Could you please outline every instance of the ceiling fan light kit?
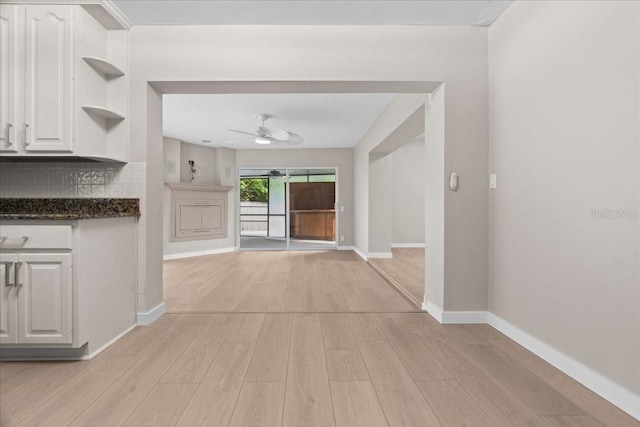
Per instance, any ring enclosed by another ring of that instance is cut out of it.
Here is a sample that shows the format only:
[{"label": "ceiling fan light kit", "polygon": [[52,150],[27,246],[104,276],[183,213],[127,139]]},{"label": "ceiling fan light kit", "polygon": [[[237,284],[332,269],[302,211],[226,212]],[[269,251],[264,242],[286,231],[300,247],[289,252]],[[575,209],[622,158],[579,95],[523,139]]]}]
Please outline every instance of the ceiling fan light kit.
[{"label": "ceiling fan light kit", "polygon": [[271,144],[272,141],[271,140],[264,137],[256,137],[254,141],[256,144],[265,145]]},{"label": "ceiling fan light kit", "polygon": [[269,127],[265,126],[265,122],[269,119],[273,117],[273,115],[266,113],[260,113],[255,117],[262,123],[258,127],[257,131],[253,132],[249,132],[241,130],[229,129],[229,131],[246,135],[250,135],[254,137],[254,143],[261,145],[268,145],[272,143],[279,145],[284,145],[293,146],[301,144],[303,142],[303,138],[298,134],[274,127]]}]

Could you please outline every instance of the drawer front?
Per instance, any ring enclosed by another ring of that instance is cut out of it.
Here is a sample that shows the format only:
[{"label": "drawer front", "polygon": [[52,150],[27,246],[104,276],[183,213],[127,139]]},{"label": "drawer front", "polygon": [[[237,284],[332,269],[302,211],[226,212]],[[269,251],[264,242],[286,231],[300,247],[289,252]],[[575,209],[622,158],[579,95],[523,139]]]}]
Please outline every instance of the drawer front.
[{"label": "drawer front", "polygon": [[72,227],[69,225],[36,225],[32,226],[22,225],[8,225],[2,224],[0,227],[0,248],[5,250],[12,249],[72,249]]}]

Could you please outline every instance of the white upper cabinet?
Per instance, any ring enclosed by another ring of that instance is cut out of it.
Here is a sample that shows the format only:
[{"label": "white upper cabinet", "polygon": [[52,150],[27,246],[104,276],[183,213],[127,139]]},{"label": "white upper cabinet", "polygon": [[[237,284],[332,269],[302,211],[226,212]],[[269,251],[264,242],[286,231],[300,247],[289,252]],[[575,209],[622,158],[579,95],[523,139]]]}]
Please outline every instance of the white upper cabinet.
[{"label": "white upper cabinet", "polygon": [[16,153],[18,149],[17,137],[18,133],[18,113],[19,109],[17,91],[19,87],[17,77],[17,68],[21,61],[18,55],[20,51],[17,47],[21,35],[20,21],[20,13],[22,9],[16,6],[8,5],[0,5],[0,152]]},{"label": "white upper cabinet", "polygon": [[24,150],[30,152],[36,151],[73,152],[72,125],[72,87],[73,80],[72,73],[73,62],[72,53],[72,6],[30,6],[25,8],[26,16],[26,62],[24,141]]},{"label": "white upper cabinet", "polygon": [[126,162],[128,148],[126,114],[127,91],[126,74],[128,39],[125,30],[109,30],[83,7],[75,5],[38,4],[16,5],[2,3],[0,9],[0,156],[7,158],[16,157],[80,157],[98,160]]}]

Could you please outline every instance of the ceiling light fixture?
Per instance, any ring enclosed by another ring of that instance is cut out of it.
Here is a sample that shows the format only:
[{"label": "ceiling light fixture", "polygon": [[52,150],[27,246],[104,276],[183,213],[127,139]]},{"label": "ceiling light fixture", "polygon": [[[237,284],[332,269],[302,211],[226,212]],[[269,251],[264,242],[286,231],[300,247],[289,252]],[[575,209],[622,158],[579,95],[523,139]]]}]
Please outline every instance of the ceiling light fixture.
[{"label": "ceiling light fixture", "polygon": [[256,137],[255,139],[255,143],[257,144],[266,145],[271,143],[271,140],[263,137]]}]

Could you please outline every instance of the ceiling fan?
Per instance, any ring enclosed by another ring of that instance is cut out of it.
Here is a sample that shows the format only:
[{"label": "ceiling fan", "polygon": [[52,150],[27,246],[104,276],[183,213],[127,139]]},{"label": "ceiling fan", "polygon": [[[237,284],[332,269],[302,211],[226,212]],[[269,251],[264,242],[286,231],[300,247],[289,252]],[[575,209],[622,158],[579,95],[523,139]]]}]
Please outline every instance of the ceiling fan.
[{"label": "ceiling fan", "polygon": [[303,138],[298,134],[275,127],[266,127],[265,122],[274,116],[266,113],[259,113],[256,117],[261,123],[256,132],[249,132],[241,130],[229,129],[229,131],[252,136],[256,144],[264,145],[273,144],[295,146],[300,144],[303,142]]}]

